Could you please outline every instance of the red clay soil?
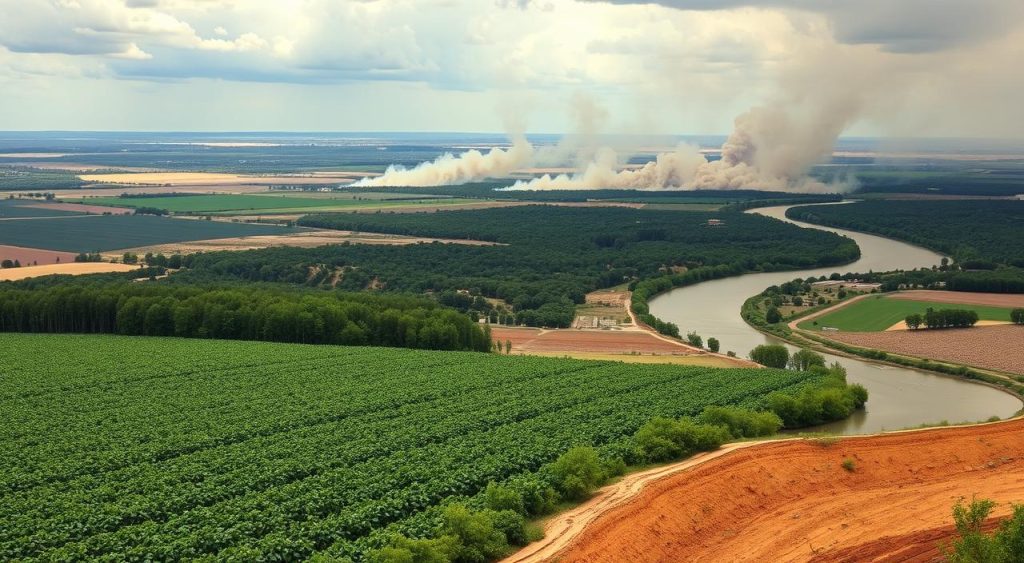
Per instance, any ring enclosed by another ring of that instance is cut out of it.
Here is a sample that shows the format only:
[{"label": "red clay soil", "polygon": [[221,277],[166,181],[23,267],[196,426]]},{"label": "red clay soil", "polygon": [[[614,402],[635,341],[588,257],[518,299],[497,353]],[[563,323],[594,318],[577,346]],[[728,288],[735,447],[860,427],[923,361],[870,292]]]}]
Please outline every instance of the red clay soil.
[{"label": "red clay soil", "polygon": [[940,291],[930,290],[913,290],[899,292],[891,294],[891,298],[942,303],[1003,307],[1024,307],[1024,294],[1006,294],[971,292]]},{"label": "red clay soil", "polygon": [[930,330],[904,330],[864,333],[835,332],[824,334],[827,338],[860,347],[875,349],[898,354],[973,366],[1024,375],[1024,326],[1014,325],[992,325],[958,329]]},{"label": "red clay soil", "polygon": [[58,257],[60,263],[74,262],[75,257],[74,253],[54,251],[42,249],[28,248],[14,246],[0,245],[0,260],[18,260],[22,266],[53,264],[58,262]]},{"label": "red clay soil", "polygon": [[700,352],[685,345],[663,340],[648,332],[634,330],[608,331],[565,329],[546,330],[542,329],[504,327],[492,325],[492,338],[497,342],[511,341],[513,351],[521,353],[584,352],[627,354],[632,352],[643,353],[669,353],[690,354]]},{"label": "red clay soil", "polygon": [[[600,499],[631,478],[602,490],[598,497],[549,523],[546,530],[559,532],[546,541],[555,544],[533,556],[514,555],[508,561],[613,562],[750,561],[934,561],[941,557],[941,546],[953,537],[951,509],[958,499],[989,498],[998,502],[991,524],[1010,513],[1009,502],[1024,502],[1024,419],[999,423],[847,438],[837,441],[791,440],[743,446],[678,472],[666,472],[634,495],[609,506]],[[843,460],[853,460],[854,471],[843,469]],[[599,507],[599,516],[587,515],[588,507]],[[574,519],[583,529],[571,533]]]}]

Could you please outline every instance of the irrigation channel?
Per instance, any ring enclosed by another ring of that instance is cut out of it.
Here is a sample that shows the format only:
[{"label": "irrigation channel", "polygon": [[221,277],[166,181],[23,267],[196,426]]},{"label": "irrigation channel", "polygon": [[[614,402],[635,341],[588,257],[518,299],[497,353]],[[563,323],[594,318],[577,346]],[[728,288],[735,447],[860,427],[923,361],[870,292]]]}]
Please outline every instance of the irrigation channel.
[{"label": "irrigation channel", "polygon": [[[742,357],[759,344],[780,343],[795,348],[776,338],[763,334],[747,324],[740,316],[741,307],[745,300],[771,286],[798,278],[826,275],[837,271],[860,272],[930,267],[940,262],[941,255],[922,248],[887,238],[839,229],[825,228],[785,218],[785,212],[790,206],[757,209],[749,211],[792,223],[803,228],[819,228],[854,239],[861,249],[861,259],[845,266],[781,272],[747,274],[674,289],[651,300],[650,309],[655,316],[678,325],[682,333],[695,330],[705,338],[719,338],[723,350],[732,350]],[[848,419],[814,429],[843,434],[859,434],[901,429],[946,421],[952,423],[984,420],[992,416],[1008,417],[1022,408],[1021,401],[1009,393],[977,383],[913,369],[883,365],[846,357],[824,354],[829,362],[838,361],[848,369],[848,382],[863,384],[871,394],[865,410],[856,413]]]}]

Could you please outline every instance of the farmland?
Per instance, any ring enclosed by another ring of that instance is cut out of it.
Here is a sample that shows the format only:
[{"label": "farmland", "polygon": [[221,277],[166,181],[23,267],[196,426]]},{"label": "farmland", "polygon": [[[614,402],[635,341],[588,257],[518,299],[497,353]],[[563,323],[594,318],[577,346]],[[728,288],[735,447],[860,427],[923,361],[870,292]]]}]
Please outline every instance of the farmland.
[{"label": "farmland", "polygon": [[475,496],[488,483],[535,470],[574,444],[611,445],[628,436],[653,416],[693,415],[709,404],[757,405],[769,391],[803,389],[821,377],[804,372],[765,370],[728,370],[393,349],[101,336],[4,334],[0,370],[4,383],[0,400],[0,559],[178,559],[185,558],[294,559],[319,554],[332,558],[357,555],[380,543],[387,528],[418,536],[428,530],[443,499]]},{"label": "farmland", "polygon": [[468,200],[459,200],[447,198],[421,198],[413,199],[397,197],[391,198],[382,197],[361,199],[350,197],[306,197],[263,194],[228,194],[226,195],[193,195],[158,197],[112,197],[90,198],[79,200],[84,203],[117,207],[146,207],[162,209],[175,213],[216,213],[237,211],[290,212],[305,210],[347,210],[366,207],[381,208],[429,203],[436,205],[464,203]]},{"label": "farmland", "polygon": [[83,215],[25,220],[0,221],[0,243],[13,246],[71,252],[105,251],[182,241],[291,233],[296,230],[284,227],[210,221],[194,221],[142,215]]},{"label": "farmland", "polygon": [[822,327],[830,327],[849,332],[869,332],[884,331],[904,320],[906,316],[914,313],[923,314],[930,308],[938,309],[951,308],[971,310],[977,312],[980,320],[1010,322],[1010,308],[967,304],[952,304],[944,305],[929,301],[920,301],[896,298],[892,296],[874,295],[852,302],[814,319],[801,322],[797,325],[801,329],[818,330]]}]

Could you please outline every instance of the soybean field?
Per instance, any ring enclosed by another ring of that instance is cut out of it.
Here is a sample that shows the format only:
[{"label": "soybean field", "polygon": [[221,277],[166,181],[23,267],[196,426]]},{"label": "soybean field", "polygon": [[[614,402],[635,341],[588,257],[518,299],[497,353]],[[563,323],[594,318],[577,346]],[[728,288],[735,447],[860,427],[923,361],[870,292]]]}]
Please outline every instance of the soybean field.
[{"label": "soybean field", "polygon": [[574,445],[608,446],[625,439],[654,416],[694,415],[710,404],[756,406],[771,391],[793,392],[821,382],[808,372],[631,364],[476,353],[123,336],[2,334],[0,362],[0,560],[173,560],[184,559],[291,560],[313,556],[358,561],[391,531],[415,536],[424,531],[424,515],[444,502],[476,495],[491,481],[499,482],[534,471]]}]

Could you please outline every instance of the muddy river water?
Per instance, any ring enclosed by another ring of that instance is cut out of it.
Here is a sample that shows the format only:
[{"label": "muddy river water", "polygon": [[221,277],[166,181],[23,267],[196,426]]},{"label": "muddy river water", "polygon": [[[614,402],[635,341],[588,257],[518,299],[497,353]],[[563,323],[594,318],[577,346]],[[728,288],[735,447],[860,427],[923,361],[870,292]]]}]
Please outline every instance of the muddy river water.
[{"label": "muddy river water", "polygon": [[[744,322],[739,313],[744,300],[770,287],[797,278],[826,275],[836,272],[860,272],[929,267],[939,263],[942,256],[926,249],[882,237],[838,229],[820,227],[787,219],[784,214],[788,206],[757,209],[752,212],[786,221],[804,228],[819,228],[855,239],[861,250],[861,258],[850,265],[794,271],[750,274],[706,282],[669,291],[651,300],[649,309],[656,317],[678,324],[681,334],[695,330],[705,338],[714,337],[720,339],[722,351],[733,350],[742,358],[757,345],[784,342],[761,333]],[[819,430],[848,434],[871,433],[937,423],[944,420],[952,423],[983,420],[993,416],[1008,417],[1022,408],[1022,402],[1015,397],[992,387],[912,369],[881,365],[850,358],[826,355],[828,362],[839,361],[848,369],[848,382],[864,384],[870,395],[866,409],[845,420],[823,426]]]}]

